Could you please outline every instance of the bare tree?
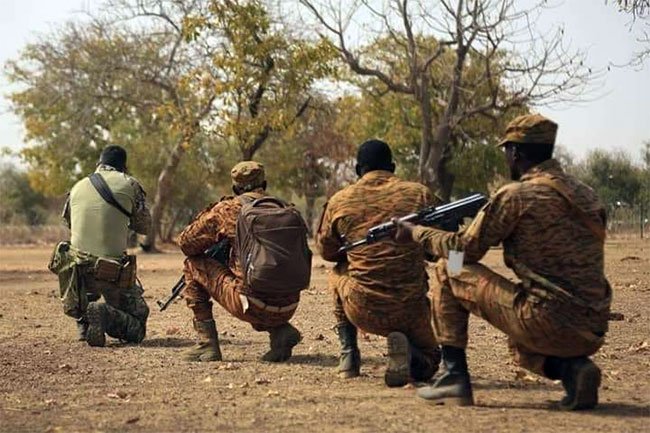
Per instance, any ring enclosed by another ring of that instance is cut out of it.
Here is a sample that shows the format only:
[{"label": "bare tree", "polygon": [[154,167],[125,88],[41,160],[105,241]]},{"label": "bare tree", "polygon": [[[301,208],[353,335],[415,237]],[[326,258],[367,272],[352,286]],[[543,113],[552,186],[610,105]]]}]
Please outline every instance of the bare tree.
[{"label": "bare tree", "polygon": [[[116,28],[127,34],[140,34],[143,44],[152,39],[165,39],[162,55],[167,59],[162,64],[154,65],[142,62],[126,62],[122,63],[120,72],[132,77],[144,86],[156,88],[165,98],[166,112],[178,132],[178,138],[170,149],[161,149],[165,162],[158,176],[156,188],[151,209],[152,217],[152,225],[142,244],[144,251],[155,251],[155,240],[160,234],[161,223],[170,198],[176,172],[183,157],[199,132],[201,123],[210,113],[218,92],[213,86],[205,85],[205,81],[215,80],[219,71],[208,67],[213,50],[209,44],[203,43],[187,44],[183,26],[186,19],[200,14],[206,6],[203,0],[109,0],[101,14],[94,18]],[[195,77],[194,70],[211,71],[211,76]]]},{"label": "bare tree", "polygon": [[[516,9],[514,0],[442,0],[435,2],[400,0],[370,1],[298,0],[319,27],[319,33],[333,41],[342,59],[356,75],[382,81],[387,91],[410,95],[418,104],[422,122],[419,167],[421,180],[444,198],[449,198],[454,178],[448,167],[453,151],[452,138],[463,122],[475,116],[483,116],[494,119],[511,110],[538,104],[573,102],[584,97],[594,74],[584,63],[585,53],[568,51],[563,44],[562,28],[551,34],[539,34],[534,25],[546,2],[542,1],[525,10]],[[394,53],[396,61],[368,57],[362,47],[351,42],[355,36],[365,42],[387,36],[399,50]],[[480,63],[482,74],[468,74],[469,63]],[[488,87],[489,98],[476,98],[478,89]],[[434,79],[441,72],[448,75],[442,84]],[[397,66],[407,64],[406,69]]]},{"label": "bare tree", "polygon": [[629,27],[631,27],[636,24],[643,26],[640,37],[638,38],[638,42],[643,45],[643,48],[635,54],[634,58],[630,61],[629,65],[638,67],[642,66],[647,58],[650,57],[650,21],[648,21],[650,14],[650,0],[617,0],[616,3],[621,11],[633,15],[633,20]]},{"label": "bare tree", "polygon": [[621,10],[626,12],[631,13],[636,17],[641,17],[645,16],[650,10],[650,0],[617,0],[616,2]]}]

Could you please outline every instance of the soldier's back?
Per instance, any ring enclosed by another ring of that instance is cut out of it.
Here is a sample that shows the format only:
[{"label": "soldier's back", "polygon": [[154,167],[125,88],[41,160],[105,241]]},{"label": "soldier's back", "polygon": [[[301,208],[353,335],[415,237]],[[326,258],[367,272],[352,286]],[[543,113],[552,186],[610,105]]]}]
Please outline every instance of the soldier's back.
[{"label": "soldier's back", "polygon": [[[427,188],[421,184],[400,180],[391,173],[383,171],[373,171],[365,175],[356,183],[340,191],[331,198],[328,204],[337,232],[351,242],[364,237],[369,229],[390,219],[412,213],[432,204],[432,198]],[[421,298],[426,288],[426,276],[423,251],[415,244],[399,245],[390,240],[383,240],[375,244],[363,246],[348,252],[348,272],[370,295],[385,298],[385,302],[402,302],[410,299]]]},{"label": "soldier's back", "polygon": [[[70,194],[71,243],[74,247],[100,257],[120,257],[126,249],[128,232],[129,218],[102,198],[87,177],[74,184]],[[132,212],[134,207],[136,193],[133,184],[134,180],[130,179],[128,175],[114,170],[98,170],[106,182],[115,198],[127,211]]]},{"label": "soldier's back", "polygon": [[[511,235],[504,242],[504,251],[506,255],[514,257],[536,273],[587,300],[600,300],[609,289],[604,273],[604,256],[603,241],[590,225],[605,228],[605,211],[595,192],[577,179],[565,173],[557,166],[552,165],[548,170],[545,169],[524,177],[523,182],[511,187],[506,193],[511,195],[510,200],[516,202],[521,216]],[[540,178],[554,178],[569,195],[570,201],[544,182],[539,182]],[[585,216],[580,218],[573,209],[578,207]],[[588,218],[593,223],[586,223],[584,218]]]}]

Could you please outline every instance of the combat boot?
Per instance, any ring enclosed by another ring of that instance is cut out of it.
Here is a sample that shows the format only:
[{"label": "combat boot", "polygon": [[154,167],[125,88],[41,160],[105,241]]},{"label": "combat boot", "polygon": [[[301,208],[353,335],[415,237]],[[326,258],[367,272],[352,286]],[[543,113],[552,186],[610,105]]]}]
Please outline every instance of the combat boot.
[{"label": "combat boot", "polygon": [[403,333],[397,332],[393,332],[387,335],[388,363],[385,373],[385,384],[390,387],[397,387],[406,385],[409,381],[411,376],[411,352],[408,338]]},{"label": "combat boot", "polygon": [[360,376],[360,365],[361,363],[357,340],[357,328],[351,323],[347,321],[337,324],[335,331],[337,334],[340,342],[341,350],[338,371],[339,376],[346,379]]},{"label": "combat boot", "polygon": [[86,334],[86,340],[89,345],[95,347],[105,347],[106,338],[105,334],[106,330],[107,312],[105,303],[96,302],[92,302],[88,304],[86,312],[87,329]]},{"label": "combat boot", "polygon": [[565,410],[582,410],[594,408],[598,402],[598,390],[601,380],[601,371],[588,357],[566,358],[548,357],[545,362],[544,367],[545,375],[551,379],[561,379],[566,394],[559,404],[560,409]]},{"label": "combat boot", "polygon": [[286,323],[278,327],[273,328],[269,331],[270,345],[270,350],[262,356],[261,360],[268,362],[283,362],[287,360],[291,357],[293,347],[297,345],[301,340],[301,335],[298,330],[289,323]]},{"label": "combat boot", "polygon": [[76,320],[77,331],[78,335],[78,341],[87,341],[88,322],[87,322],[85,317],[83,317]]},{"label": "combat boot", "polygon": [[472,388],[467,365],[465,350],[460,348],[449,346],[442,346],[442,359],[447,371],[431,386],[420,388],[417,393],[419,397],[424,399],[431,404],[440,405],[440,404],[462,406],[470,406],[474,404]]},{"label": "combat boot", "polygon": [[437,372],[440,361],[440,351],[437,347],[432,356],[426,356],[417,348],[411,345],[410,347],[411,353],[410,373],[413,380],[419,382],[423,382],[428,380]]},{"label": "combat boot", "polygon": [[197,344],[185,352],[183,356],[183,360],[194,362],[204,362],[221,361],[222,358],[215,321],[211,320],[201,321],[194,319],[193,322],[194,328],[197,332],[199,340]]}]

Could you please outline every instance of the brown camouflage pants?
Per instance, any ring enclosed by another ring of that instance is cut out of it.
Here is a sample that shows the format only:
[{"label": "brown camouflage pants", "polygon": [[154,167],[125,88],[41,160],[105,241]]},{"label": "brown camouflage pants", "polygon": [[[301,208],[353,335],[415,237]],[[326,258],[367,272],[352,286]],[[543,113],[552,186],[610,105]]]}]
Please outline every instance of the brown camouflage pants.
[{"label": "brown camouflage pants", "polygon": [[594,326],[581,326],[576,324],[601,322],[600,329],[605,329],[607,319],[589,317],[589,312],[529,295],[514,283],[480,264],[465,265],[460,273],[452,277],[447,274],[447,260],[441,259],[436,264],[431,284],[431,291],[434,328],[439,344],[465,348],[468,340],[468,321],[470,312],[484,319],[507,335],[510,350],[517,364],[542,376],[544,360],[547,356],[564,357],[588,356],[594,354],[602,345],[604,332],[594,333]]},{"label": "brown camouflage pants", "polygon": [[362,331],[377,335],[386,336],[392,332],[400,332],[406,335],[411,345],[418,349],[424,356],[433,360],[436,366],[439,361],[439,353],[438,346],[432,330],[430,304],[425,296],[420,300],[407,304],[399,304],[395,303],[380,305],[368,300],[364,295],[364,289],[358,286],[354,279],[344,274],[339,274],[332,272],[329,278],[329,285],[333,289],[334,299],[334,313],[338,323],[349,321]]},{"label": "brown camouflage pants", "polygon": [[243,321],[250,323],[255,331],[266,331],[287,323],[295,313],[295,309],[284,312],[277,312],[267,311],[243,300],[240,294],[243,287],[243,281],[235,276],[229,269],[216,261],[205,257],[189,257],[185,260],[184,269],[185,280],[187,285],[183,293],[188,306],[193,312],[196,320],[203,321],[213,319],[211,298],[217,301],[231,315]]}]

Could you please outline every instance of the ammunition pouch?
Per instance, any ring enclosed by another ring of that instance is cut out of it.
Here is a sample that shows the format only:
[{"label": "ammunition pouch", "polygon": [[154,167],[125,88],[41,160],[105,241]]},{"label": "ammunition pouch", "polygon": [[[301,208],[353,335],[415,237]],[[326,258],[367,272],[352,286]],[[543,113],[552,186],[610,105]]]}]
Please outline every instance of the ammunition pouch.
[{"label": "ammunition pouch", "polygon": [[69,266],[70,258],[68,257],[68,253],[70,249],[70,244],[67,242],[59,242],[55,247],[53,251],[49,262],[47,266],[49,270],[53,273],[58,275],[65,267]]},{"label": "ammunition pouch", "polygon": [[92,257],[75,249],[67,242],[61,242],[55,247],[48,265],[48,269],[52,272],[58,275],[59,283],[59,294],[63,307],[64,313],[69,316],[78,319],[82,317],[88,301],[83,279],[83,269],[92,263]]},{"label": "ammunition pouch", "polygon": [[100,281],[104,281],[115,284],[119,288],[127,288],[133,286],[136,280],[136,256],[130,255],[118,260],[102,258],[97,259],[94,266],[94,278]]}]

